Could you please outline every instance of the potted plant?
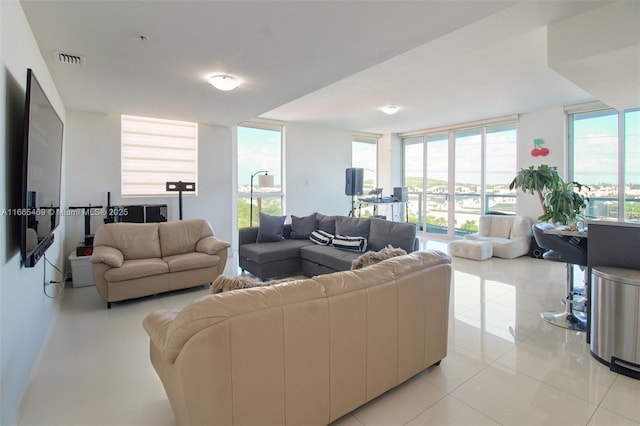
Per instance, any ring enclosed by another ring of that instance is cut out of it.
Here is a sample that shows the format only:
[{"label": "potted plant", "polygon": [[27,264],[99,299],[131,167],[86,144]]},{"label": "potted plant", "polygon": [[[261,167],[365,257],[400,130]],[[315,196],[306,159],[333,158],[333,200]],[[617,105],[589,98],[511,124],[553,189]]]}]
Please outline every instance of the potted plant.
[{"label": "potted plant", "polygon": [[574,225],[576,221],[584,219],[583,211],[587,204],[588,198],[582,192],[585,186],[577,182],[573,182],[567,183],[561,180],[555,188],[552,188],[545,196],[546,213],[539,217],[540,220],[546,220],[555,223],[560,223],[564,225]]},{"label": "potted plant", "polygon": [[537,218],[542,221],[548,221],[565,225],[573,225],[576,220],[584,217],[582,213],[587,204],[588,198],[582,193],[587,187],[577,182],[566,183],[559,175],[555,166],[541,165],[536,168],[532,166],[520,170],[509,186],[510,190],[519,189],[526,193],[533,194],[537,193],[544,213]]}]

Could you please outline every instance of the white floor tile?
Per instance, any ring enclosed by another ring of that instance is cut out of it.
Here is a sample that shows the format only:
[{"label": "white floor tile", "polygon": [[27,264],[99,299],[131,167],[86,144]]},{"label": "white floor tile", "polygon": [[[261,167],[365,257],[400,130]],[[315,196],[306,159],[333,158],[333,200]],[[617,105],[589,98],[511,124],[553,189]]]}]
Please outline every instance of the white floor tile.
[{"label": "white floor tile", "polygon": [[596,410],[596,411],[589,422],[587,426],[627,426],[640,425],[640,422],[637,422],[630,419],[614,413],[601,407]]},{"label": "white floor tile", "polygon": [[426,409],[445,396],[445,392],[428,383],[420,377],[414,377],[400,386],[393,389],[382,395],[382,396],[371,401],[353,413],[354,417],[367,426],[377,426],[402,425],[408,422]]},{"label": "white floor tile", "polygon": [[597,407],[593,404],[513,370],[497,366],[489,366],[450,394],[459,400],[504,425],[585,425]]},{"label": "white floor tile", "polygon": [[[493,258],[482,262],[453,257],[454,270],[450,310],[448,355],[442,362],[335,422],[343,426],[398,425],[510,425],[539,424],[619,425],[640,424],[640,381],[613,373],[590,356],[584,333],[573,332],[548,324],[540,319],[539,313],[546,310],[562,310],[561,300],[564,292],[565,267],[560,263],[522,257],[512,260]],[[203,287],[113,304],[110,310],[92,287],[66,288],[60,311],[51,329],[39,368],[33,378],[23,402],[23,412],[18,424],[22,426],[57,425],[175,426],[175,419],[163,388],[149,360],[149,340],[142,326],[143,318],[153,310],[181,307],[210,292]],[[446,242],[422,239],[420,247],[447,252]],[[237,256],[229,259],[225,275],[238,275]]]},{"label": "white floor tile", "polygon": [[633,379],[622,375],[617,375],[611,387],[602,402],[600,406],[637,422],[640,422],[640,380]]},{"label": "white floor tile", "polygon": [[478,411],[450,396],[446,396],[407,424],[413,426],[424,425],[435,426],[444,425],[467,426],[471,425],[478,426],[498,426],[500,424]]}]

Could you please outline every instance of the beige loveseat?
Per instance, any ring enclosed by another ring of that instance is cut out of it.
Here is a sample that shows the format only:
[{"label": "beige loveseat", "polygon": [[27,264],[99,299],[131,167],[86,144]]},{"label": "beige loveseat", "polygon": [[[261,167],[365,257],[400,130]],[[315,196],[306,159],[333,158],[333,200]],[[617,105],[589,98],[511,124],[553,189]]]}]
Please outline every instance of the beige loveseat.
[{"label": "beige loveseat", "polygon": [[464,240],[483,241],[491,243],[493,256],[508,259],[513,259],[527,254],[529,251],[532,233],[532,224],[528,217],[522,216],[498,215],[484,215],[479,217],[479,229],[477,233],[469,234],[464,236]]},{"label": "beige loveseat", "polygon": [[330,423],[443,359],[447,353],[447,342],[451,265],[448,255],[435,251],[423,251],[397,257],[354,271],[338,272],[295,281],[204,296],[181,309],[151,312],[144,320],[143,325],[150,337],[150,358],[163,384],[179,425],[320,425]]},{"label": "beige loveseat", "polygon": [[160,223],[113,223],[100,226],[94,236],[94,247],[91,259],[93,277],[97,291],[110,308],[112,302],[120,301],[210,283],[224,271],[229,244],[215,238],[209,222],[199,219],[184,220]]}]

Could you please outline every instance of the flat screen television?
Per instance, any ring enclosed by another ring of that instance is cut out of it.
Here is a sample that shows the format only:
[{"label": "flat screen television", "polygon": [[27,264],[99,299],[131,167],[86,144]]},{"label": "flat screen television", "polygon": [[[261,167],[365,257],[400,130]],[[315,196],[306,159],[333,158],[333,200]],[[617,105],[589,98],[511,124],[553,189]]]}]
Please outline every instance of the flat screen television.
[{"label": "flat screen television", "polygon": [[64,124],[50,102],[31,69],[27,69],[27,75],[24,126],[22,184],[23,188],[21,210],[22,224],[21,255],[25,267],[34,267],[54,241],[54,231],[59,224],[60,214],[61,180],[63,133]]}]

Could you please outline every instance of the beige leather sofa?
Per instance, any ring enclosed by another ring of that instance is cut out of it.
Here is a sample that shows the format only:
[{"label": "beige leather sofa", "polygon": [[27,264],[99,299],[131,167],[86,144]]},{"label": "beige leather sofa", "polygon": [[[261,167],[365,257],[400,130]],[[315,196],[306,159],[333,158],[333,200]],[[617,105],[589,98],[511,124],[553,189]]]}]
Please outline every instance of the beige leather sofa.
[{"label": "beige leather sofa", "polygon": [[532,235],[532,225],[530,219],[524,216],[492,215],[484,215],[479,217],[479,232],[463,236],[465,240],[484,241],[491,243],[493,256],[508,259],[513,259],[528,254]]},{"label": "beige leather sofa", "polygon": [[94,247],[91,259],[93,277],[97,291],[110,308],[112,302],[120,301],[210,283],[224,271],[229,243],[216,239],[209,223],[201,219],[188,220],[159,223],[113,223],[100,226],[94,235]]},{"label": "beige leather sofa", "polygon": [[179,425],[320,425],[330,423],[446,357],[451,268],[449,255],[431,250],[397,257],[354,271],[339,272],[273,285],[204,296],[180,310],[154,311],[145,318],[143,324],[150,337],[150,358],[166,390]]}]

